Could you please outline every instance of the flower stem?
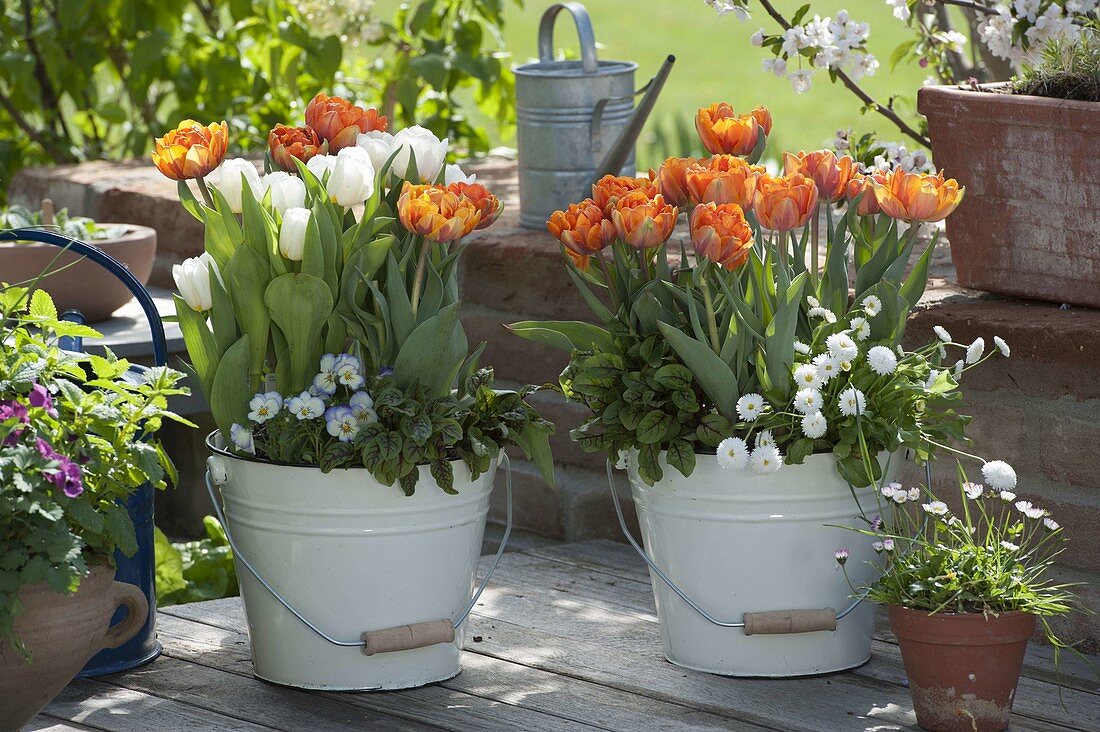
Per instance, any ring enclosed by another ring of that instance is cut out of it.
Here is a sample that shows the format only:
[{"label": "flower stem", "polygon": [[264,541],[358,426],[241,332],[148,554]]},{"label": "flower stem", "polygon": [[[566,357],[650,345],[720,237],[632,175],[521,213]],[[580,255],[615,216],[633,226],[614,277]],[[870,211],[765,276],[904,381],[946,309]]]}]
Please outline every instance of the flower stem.
[{"label": "flower stem", "polygon": [[707,323],[712,349],[716,355],[720,355],[721,351],[716,321],[715,312],[708,282],[705,280],[701,283],[703,292],[707,318]]},{"label": "flower stem", "polygon": [[214,209],[215,207],[208,187],[203,177],[201,176],[195,178],[196,183],[204,202],[209,208]]},{"label": "flower stem", "polygon": [[812,256],[812,272],[815,282],[819,277],[819,245],[820,211],[821,205],[820,200],[816,206],[810,222],[811,228]]},{"label": "flower stem", "polygon": [[420,294],[425,272],[428,254],[431,247],[422,238],[418,237],[421,248],[418,260],[417,267],[413,282],[411,298],[411,306],[413,315],[416,316],[420,299]]}]

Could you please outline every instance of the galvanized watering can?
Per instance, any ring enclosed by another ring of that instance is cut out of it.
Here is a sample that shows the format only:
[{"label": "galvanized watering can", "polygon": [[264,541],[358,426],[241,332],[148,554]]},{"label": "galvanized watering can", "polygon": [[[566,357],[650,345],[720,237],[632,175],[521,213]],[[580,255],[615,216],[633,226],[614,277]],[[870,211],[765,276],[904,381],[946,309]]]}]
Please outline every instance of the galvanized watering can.
[{"label": "galvanized watering can", "polygon": [[[656,76],[640,90],[634,90],[635,62],[598,60],[591,21],[585,7],[576,1],[552,4],[542,16],[539,29],[539,61],[515,67],[520,207],[520,223],[524,228],[542,229],[551,213],[588,196],[591,183],[606,173],[633,175],[634,171],[634,145],[675,60],[670,55]],[[575,22],[580,40],[581,60],[557,61],[553,58],[553,28],[556,17],[561,10],[569,11]],[[635,110],[633,96],[644,93],[643,99]]]}]

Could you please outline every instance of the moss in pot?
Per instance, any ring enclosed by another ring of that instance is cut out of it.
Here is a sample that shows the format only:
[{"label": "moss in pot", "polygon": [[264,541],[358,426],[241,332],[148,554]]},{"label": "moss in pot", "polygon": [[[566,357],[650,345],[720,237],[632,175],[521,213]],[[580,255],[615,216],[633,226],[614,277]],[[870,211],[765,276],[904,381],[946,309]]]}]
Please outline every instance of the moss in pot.
[{"label": "moss in pot", "polygon": [[[1070,586],[1055,583],[1051,577],[1054,559],[1064,549],[1065,533],[1048,511],[1016,496],[1016,476],[1009,464],[992,460],[982,466],[983,484],[970,482],[959,466],[959,495],[951,508],[925,488],[911,491],[896,483],[881,488],[881,520],[860,533],[875,535],[882,577],[866,590],[868,599],[888,606],[891,627],[898,639],[919,726],[934,732],[998,732],[1007,728],[1028,641],[1038,625],[1055,650],[1056,662],[1061,651],[1073,648],[1057,637],[1048,620],[1078,612],[1078,601]],[[839,549],[836,560],[844,567],[848,555]]]}]

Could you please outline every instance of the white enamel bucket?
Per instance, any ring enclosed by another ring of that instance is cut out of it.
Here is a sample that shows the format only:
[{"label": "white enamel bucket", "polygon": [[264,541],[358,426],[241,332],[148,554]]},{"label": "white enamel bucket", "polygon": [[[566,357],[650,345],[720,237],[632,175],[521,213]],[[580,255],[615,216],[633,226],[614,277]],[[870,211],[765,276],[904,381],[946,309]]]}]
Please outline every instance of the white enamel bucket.
[{"label": "white enamel bucket", "polygon": [[459,673],[465,614],[473,604],[471,598],[497,462],[474,482],[462,461],[453,462],[455,496],[442,492],[424,465],[414,495],[406,496],[398,485],[384,487],[364,469],[335,470],[325,475],[317,468],[278,465],[234,456],[208,442],[214,454],[208,461],[208,482],[217,512],[222,513],[210,482],[220,486],[224,509],[223,523],[233,543],[235,563],[247,620],[255,676],[268,681],[305,689],[368,690],[412,688],[454,677]]},{"label": "white enamel bucket", "polygon": [[[707,620],[651,568],[651,577],[666,657],[673,663],[691,669],[729,676],[789,677],[837,671],[857,667],[869,659],[876,606],[866,601],[843,614],[853,603],[853,593],[834,557],[840,547],[851,552],[845,568],[856,588],[874,581],[874,569],[866,564],[874,558],[873,539],[840,526],[867,528],[850,488],[837,472],[832,454],[811,455],[801,466],[785,466],[775,473],[761,477],[750,472],[722,470],[713,455],[698,455],[696,469],[688,479],[662,461],[664,479],[650,487],[637,474],[636,453],[625,457],[644,545],[650,560],[690,600],[728,628]],[[874,487],[854,491],[868,519],[879,513]],[[886,463],[887,481],[892,480],[901,456],[899,452]]]}]

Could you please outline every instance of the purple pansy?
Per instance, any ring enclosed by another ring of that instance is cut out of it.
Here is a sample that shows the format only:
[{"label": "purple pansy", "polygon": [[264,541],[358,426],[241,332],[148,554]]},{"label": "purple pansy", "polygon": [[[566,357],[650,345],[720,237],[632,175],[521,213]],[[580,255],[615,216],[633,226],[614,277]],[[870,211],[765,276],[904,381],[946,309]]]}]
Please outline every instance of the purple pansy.
[{"label": "purple pansy", "polygon": [[46,387],[35,382],[27,399],[32,407],[43,408],[51,417],[57,417],[57,412],[54,406],[52,398]]}]

